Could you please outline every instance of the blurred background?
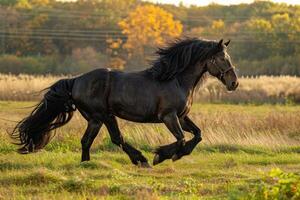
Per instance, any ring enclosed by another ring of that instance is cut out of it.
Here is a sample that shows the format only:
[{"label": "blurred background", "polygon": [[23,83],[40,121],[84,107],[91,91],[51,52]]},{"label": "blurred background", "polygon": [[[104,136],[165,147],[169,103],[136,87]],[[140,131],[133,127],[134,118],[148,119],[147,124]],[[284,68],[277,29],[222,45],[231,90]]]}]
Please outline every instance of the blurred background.
[{"label": "blurred background", "polygon": [[[239,1],[215,2],[209,1],[203,2],[189,0],[185,1],[165,0],[157,1],[125,0],[79,0],[75,1],[35,0],[0,0],[0,73],[2,73],[0,80],[0,100],[34,100],[40,98],[31,93],[41,90],[62,76],[80,74],[96,68],[103,68],[108,67],[127,71],[140,70],[150,67],[149,61],[155,59],[154,51],[158,46],[162,46],[176,38],[187,36],[218,40],[222,38],[231,40],[229,51],[241,77],[241,86],[236,93],[228,95],[221,84],[216,83],[215,79],[209,79],[205,86],[196,95],[197,101],[211,102],[296,103],[300,102],[300,80],[296,76],[300,76],[300,4],[295,1],[284,1],[290,4],[267,1]],[[225,3],[228,5],[220,5],[216,3]]]}]

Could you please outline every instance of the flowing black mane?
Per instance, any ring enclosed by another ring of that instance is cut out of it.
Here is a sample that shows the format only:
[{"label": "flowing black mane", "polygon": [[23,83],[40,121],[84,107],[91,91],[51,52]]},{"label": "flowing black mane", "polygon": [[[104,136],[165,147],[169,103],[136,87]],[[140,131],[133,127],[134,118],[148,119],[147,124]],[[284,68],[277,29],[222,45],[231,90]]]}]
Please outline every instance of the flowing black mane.
[{"label": "flowing black mane", "polygon": [[185,39],[177,40],[174,42],[163,48],[159,48],[156,53],[159,57],[153,63],[153,67],[146,70],[157,80],[162,81],[169,80],[174,78],[181,73],[190,66],[194,65],[198,62],[204,61],[212,56],[218,52],[224,50],[217,46],[218,42],[210,40],[203,40],[195,38],[189,38]]}]

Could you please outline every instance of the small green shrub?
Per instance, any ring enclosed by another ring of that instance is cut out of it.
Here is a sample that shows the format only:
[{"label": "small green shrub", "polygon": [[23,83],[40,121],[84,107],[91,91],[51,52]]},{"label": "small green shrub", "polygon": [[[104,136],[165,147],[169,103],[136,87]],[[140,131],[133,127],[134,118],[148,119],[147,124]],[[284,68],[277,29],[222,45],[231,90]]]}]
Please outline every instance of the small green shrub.
[{"label": "small green shrub", "polygon": [[276,168],[271,170],[268,174],[262,177],[259,182],[253,185],[248,185],[246,190],[242,192],[234,190],[229,195],[231,199],[249,199],[254,200],[258,199],[263,200],[296,200],[300,199],[300,176],[299,174],[284,172],[278,168]]},{"label": "small green shrub", "polygon": [[277,168],[276,169],[272,169],[268,176],[264,177],[259,185],[255,194],[255,196],[260,198],[263,199],[281,199],[279,200],[288,199],[300,199],[300,176],[297,174],[284,172]]}]

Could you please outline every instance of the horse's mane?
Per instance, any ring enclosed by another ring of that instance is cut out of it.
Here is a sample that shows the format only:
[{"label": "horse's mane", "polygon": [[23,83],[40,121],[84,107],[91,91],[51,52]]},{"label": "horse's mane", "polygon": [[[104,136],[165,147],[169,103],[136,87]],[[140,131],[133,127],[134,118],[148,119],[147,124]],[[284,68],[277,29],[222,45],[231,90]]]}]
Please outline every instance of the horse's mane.
[{"label": "horse's mane", "polygon": [[185,70],[190,66],[194,65],[198,62],[204,61],[223,49],[218,46],[218,42],[210,40],[206,40],[194,38],[188,38],[186,39],[178,39],[166,46],[167,47],[159,48],[156,52],[158,58],[153,62],[153,66],[147,70],[152,76],[154,78],[160,81],[170,80],[174,78]]}]

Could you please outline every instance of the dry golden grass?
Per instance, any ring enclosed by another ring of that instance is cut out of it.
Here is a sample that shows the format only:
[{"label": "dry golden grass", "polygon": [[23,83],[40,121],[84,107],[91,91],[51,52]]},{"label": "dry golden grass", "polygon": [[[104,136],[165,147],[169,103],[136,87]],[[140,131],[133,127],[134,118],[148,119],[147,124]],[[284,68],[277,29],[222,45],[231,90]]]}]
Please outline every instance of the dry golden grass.
[{"label": "dry golden grass", "polygon": [[[208,78],[196,93],[195,97],[198,102],[220,102],[243,103],[277,103],[296,102],[300,102],[300,78],[298,77],[283,76],[279,77],[272,77],[263,76],[255,78],[240,78],[240,85],[237,91],[229,93],[220,82],[213,78]],[[64,77],[61,76],[53,76],[49,75],[45,76],[17,75],[19,76],[0,74],[0,100],[26,101],[39,100],[42,94],[39,94],[40,91],[48,87],[56,81]]]},{"label": "dry golden grass", "polygon": [[12,75],[0,74],[0,99],[3,100],[24,101],[33,100],[37,100],[41,98],[41,94],[39,94],[40,91],[48,87],[56,81],[63,77],[53,76],[50,75],[44,76],[21,75],[15,76],[17,75]]},{"label": "dry golden grass", "polygon": [[[276,149],[283,147],[300,145],[300,106],[270,105],[263,105],[259,106],[249,105],[204,104],[195,104],[190,114],[191,119],[202,129],[203,141],[200,143],[208,146],[221,145],[259,146]],[[119,119],[119,125],[122,133],[126,139],[135,146],[146,149],[152,148],[175,141],[172,135],[163,124],[144,124],[134,123]],[[77,111],[70,123],[56,131],[56,138],[49,144],[59,144],[75,150],[80,150],[80,140],[86,128],[87,123]],[[30,112],[31,108],[21,109],[20,108],[34,105],[34,102],[29,103],[15,102],[0,102],[0,138],[9,138],[3,133],[11,131],[15,123],[2,120],[7,119],[15,121],[19,121]],[[109,141],[109,135],[104,125],[95,142],[94,147],[101,148],[105,148],[108,146],[115,148]],[[186,133],[187,139],[191,138],[192,134]]]},{"label": "dry golden grass", "polygon": [[227,92],[224,86],[215,79],[209,78],[199,89],[197,93],[196,97],[199,101],[206,102],[220,102],[243,103],[252,103],[250,102],[259,103],[287,103],[293,102],[300,103],[300,77],[282,76],[278,77],[264,76],[248,78],[239,78],[240,84],[238,88],[235,92]]},{"label": "dry golden grass", "polygon": [[[243,145],[255,145],[272,147],[294,145],[300,145],[299,129],[300,125],[300,110],[298,106],[290,106],[294,108],[289,111],[290,107],[286,106],[256,106],[241,106],[198,104],[193,107],[192,117],[195,121],[202,129],[204,138],[203,143],[209,145],[228,144],[232,145],[236,144]],[[222,84],[215,79],[209,78],[206,82],[196,93],[196,98],[198,102],[247,102],[262,103],[266,102],[271,103],[279,102],[284,103],[291,100],[296,102],[300,100],[300,78],[287,76],[277,77],[267,77],[264,76],[256,78],[240,78],[240,86],[237,91],[230,93],[227,92]],[[27,101],[35,101],[40,100],[42,94],[38,92],[52,84],[59,79],[64,78],[58,76],[0,75],[0,100]],[[120,120],[120,126],[124,135],[136,145],[155,146],[172,142],[174,139],[163,125],[150,125],[136,124]],[[71,123],[65,127],[59,130],[56,139],[59,141],[76,136],[79,140],[85,130],[86,124],[85,120],[77,113]],[[15,109],[20,105],[33,105],[33,103],[21,103],[17,104],[13,103],[2,102],[0,114],[0,118],[6,118],[18,121],[30,111],[30,109]],[[12,128],[13,123],[0,121],[0,131],[5,132],[9,127]],[[107,133],[104,128],[98,143],[102,143],[103,137],[107,137]]]}]

